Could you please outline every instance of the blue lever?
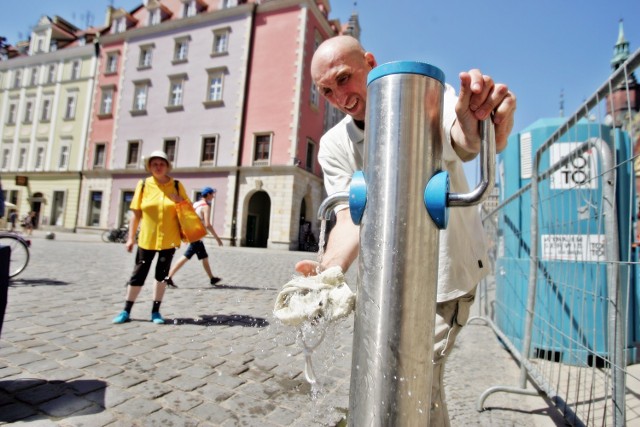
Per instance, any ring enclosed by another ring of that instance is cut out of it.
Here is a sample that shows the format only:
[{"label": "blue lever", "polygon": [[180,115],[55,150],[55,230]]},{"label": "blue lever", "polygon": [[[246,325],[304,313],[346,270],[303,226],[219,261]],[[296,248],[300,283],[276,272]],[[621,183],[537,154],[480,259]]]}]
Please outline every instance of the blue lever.
[{"label": "blue lever", "polygon": [[449,174],[445,171],[439,171],[428,182],[424,192],[424,202],[427,210],[431,218],[439,229],[446,229],[448,222],[448,212],[447,201],[450,187]]},{"label": "blue lever", "polygon": [[367,198],[367,192],[365,179],[362,171],[355,171],[352,177],[349,193],[349,203],[350,213],[352,220],[355,225],[360,225],[366,204]]}]

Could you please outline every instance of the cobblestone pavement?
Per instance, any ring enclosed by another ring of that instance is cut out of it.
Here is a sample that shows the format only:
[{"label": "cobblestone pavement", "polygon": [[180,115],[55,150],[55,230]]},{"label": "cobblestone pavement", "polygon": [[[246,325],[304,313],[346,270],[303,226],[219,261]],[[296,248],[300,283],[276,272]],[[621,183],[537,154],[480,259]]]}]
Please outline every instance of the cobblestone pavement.
[{"label": "cobblestone pavement", "polygon": [[[215,274],[224,278],[223,287],[211,287],[199,261],[193,259],[174,277],[179,289],[168,289],[161,310],[169,324],[156,325],[149,321],[151,308],[151,276],[132,310],[132,322],[113,326],[111,320],[123,307],[126,280],[133,266],[133,255],[126,252],[122,244],[103,243],[99,236],[58,233],[55,240],[44,239],[44,233],[34,233],[29,267],[10,284],[8,305],[0,341],[0,424],[44,426],[301,426],[336,426],[344,417],[348,406],[352,329],[353,317],[334,325],[311,357],[318,384],[311,388],[304,376],[304,355],[295,330],[278,324],[271,314],[278,289],[291,278],[295,262],[315,255],[308,253],[208,246]],[[550,415],[554,410],[541,398],[496,393],[487,400],[484,412],[476,412],[477,397],[487,388],[496,385],[517,385],[519,368],[487,326],[470,325],[462,331],[446,372],[447,398],[453,426],[536,426],[557,425]],[[355,267],[346,277],[355,289]]]}]

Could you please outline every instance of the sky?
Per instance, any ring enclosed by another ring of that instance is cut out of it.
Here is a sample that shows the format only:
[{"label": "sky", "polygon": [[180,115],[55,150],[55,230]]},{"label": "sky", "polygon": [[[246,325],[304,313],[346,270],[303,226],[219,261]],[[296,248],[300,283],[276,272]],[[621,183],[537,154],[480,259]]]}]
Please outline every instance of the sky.
[{"label": "sky", "polygon": [[[436,2],[432,0],[329,0],[331,7],[330,18],[346,22],[354,11],[358,14],[361,27],[361,41],[366,49],[374,53],[379,63],[401,60],[424,61],[444,70],[447,82],[459,89],[458,72],[476,68],[493,77],[495,81],[507,84],[517,98],[514,132],[519,132],[539,118],[559,116],[561,93],[564,99],[565,117],[575,113],[582,103],[602,85],[611,73],[610,62],[618,36],[619,20],[624,19],[624,34],[632,53],[640,47],[640,0],[449,0]],[[104,23],[107,4],[131,10],[142,2],[131,0],[0,0],[6,12],[0,16],[0,34],[14,44],[21,34],[26,37],[41,15],[59,15],[82,28],[88,23],[98,26]]]}]

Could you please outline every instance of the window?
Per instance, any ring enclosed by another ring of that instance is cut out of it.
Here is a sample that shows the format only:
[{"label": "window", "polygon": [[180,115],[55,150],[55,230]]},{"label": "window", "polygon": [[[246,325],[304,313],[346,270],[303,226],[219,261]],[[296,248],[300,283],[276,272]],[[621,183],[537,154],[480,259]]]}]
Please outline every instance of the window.
[{"label": "window", "polygon": [[25,108],[24,112],[23,123],[27,124],[32,123],[33,119],[33,102],[28,100],[25,104]]},{"label": "window", "polygon": [[319,105],[319,96],[316,84],[312,81],[311,84],[310,99],[310,103],[312,106],[317,108]]},{"label": "window", "polygon": [[151,26],[159,24],[161,21],[161,12],[160,8],[156,8],[149,11],[149,24],[147,25]]},{"label": "window", "polygon": [[111,87],[103,87],[102,90],[102,97],[100,107],[100,115],[112,115],[113,99],[114,89]]},{"label": "window", "polygon": [[170,162],[175,163],[176,157],[176,152],[177,140],[175,139],[166,139],[164,142],[164,150],[163,150],[167,155],[170,161]]},{"label": "window", "polygon": [[23,147],[21,147],[19,152],[18,167],[19,170],[24,170],[26,163],[27,148]]},{"label": "window", "polygon": [[60,149],[60,154],[58,167],[62,170],[66,170],[68,168],[69,162],[69,146],[65,145],[62,145]]},{"label": "window", "polygon": [[105,164],[105,160],[106,144],[96,144],[95,147],[93,166],[97,168],[102,168]]},{"label": "window", "polygon": [[173,63],[179,63],[187,61],[188,51],[189,38],[181,38],[175,40],[174,51]]},{"label": "window", "polygon": [[41,146],[40,146],[36,148],[36,153],[35,164],[34,166],[35,170],[42,170],[44,165],[44,160],[45,148]]},{"label": "window", "polygon": [[226,54],[228,51],[228,47],[230,28],[226,28],[224,29],[214,30],[213,46],[213,50],[212,54],[213,56],[222,54]]},{"label": "window", "polygon": [[105,66],[105,74],[112,74],[117,72],[118,59],[118,55],[119,56],[117,52],[113,53],[108,53],[107,56]]},{"label": "window", "polygon": [[126,18],[127,17],[124,16],[114,19],[112,27],[113,32],[116,33],[120,33],[125,32],[127,28]]},{"label": "window", "polygon": [[21,86],[22,72],[21,70],[16,70],[14,75],[13,86],[12,86],[15,90],[15,88],[19,88]]},{"label": "window", "polygon": [[134,82],[134,97],[133,101],[132,112],[137,113],[145,113],[146,111],[147,100],[149,81],[142,81],[138,82]]},{"label": "window", "polygon": [[212,106],[221,104],[222,100],[223,90],[224,76],[226,69],[216,68],[207,70],[208,74],[208,85],[207,90],[206,101],[205,105]]},{"label": "window", "polygon": [[53,65],[49,65],[48,69],[47,78],[47,83],[54,83],[56,78],[56,66],[52,64]]},{"label": "window", "polygon": [[8,109],[7,118],[6,122],[8,125],[12,125],[16,123],[16,119],[17,105],[16,103],[10,103]]},{"label": "window", "polygon": [[208,136],[203,138],[202,149],[201,163],[204,164],[213,165],[215,160],[215,156],[217,143],[217,136]]},{"label": "window", "polygon": [[3,170],[5,170],[9,167],[10,155],[10,149],[6,148],[5,148],[2,153],[2,164],[1,166]]},{"label": "window", "polygon": [[255,143],[253,164],[257,166],[264,165],[268,165],[270,157],[271,134],[265,134],[263,135],[255,135]]},{"label": "window", "polygon": [[196,1],[197,0],[183,0],[184,4],[183,5],[183,18],[195,16],[197,14]]},{"label": "window", "polygon": [[315,51],[323,41],[322,35],[316,30],[315,29],[314,40],[314,53]]},{"label": "window", "polygon": [[120,207],[120,220],[119,225],[125,225],[129,223],[129,215],[128,213],[131,202],[133,198],[134,192],[132,191],[122,191],[122,197]]},{"label": "window", "polygon": [[145,45],[147,46],[141,46],[140,48],[140,52],[138,68],[148,68],[152,66],[152,58],[153,46],[149,45]]},{"label": "window", "polygon": [[48,122],[50,121],[51,113],[51,99],[47,98],[44,98],[42,102],[42,107],[40,119],[41,122]]},{"label": "window", "polygon": [[307,171],[313,171],[314,160],[315,156],[315,144],[313,141],[308,139],[307,142],[307,147],[306,158],[305,167]]},{"label": "window", "polygon": [[73,61],[71,68],[70,80],[75,80],[79,78],[80,76],[80,70],[81,62],[78,60],[74,61]]},{"label": "window", "polygon": [[63,226],[64,201],[65,197],[65,191],[54,191],[53,193],[51,213],[51,225],[59,226]]},{"label": "window", "polygon": [[139,155],[140,141],[131,141],[128,143],[127,158],[126,167],[131,168],[138,168]]},{"label": "window", "polygon": [[87,221],[87,226],[99,226],[100,224],[101,209],[102,195],[102,191],[91,191],[90,194],[90,203],[88,216]]},{"label": "window", "polygon": [[168,103],[169,111],[178,109],[182,109],[183,101],[184,82],[186,79],[185,73],[180,75],[170,76],[170,89]]},{"label": "window", "polygon": [[30,87],[31,86],[36,86],[38,82],[38,68],[35,68],[35,67],[31,69]]},{"label": "window", "polygon": [[76,103],[76,96],[75,94],[71,94],[67,96],[64,117],[64,119],[69,120],[74,119],[75,117]]}]

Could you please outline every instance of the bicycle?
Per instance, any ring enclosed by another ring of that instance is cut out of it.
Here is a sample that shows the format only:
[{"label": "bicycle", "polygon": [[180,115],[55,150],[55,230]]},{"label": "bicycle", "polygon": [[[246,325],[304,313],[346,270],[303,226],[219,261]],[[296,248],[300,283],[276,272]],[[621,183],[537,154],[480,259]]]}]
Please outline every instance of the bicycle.
[{"label": "bicycle", "polygon": [[11,249],[9,271],[9,278],[13,278],[22,272],[28,264],[30,257],[30,253],[29,248],[31,244],[30,240],[24,238],[16,233],[1,231],[0,234],[0,246],[9,246]]},{"label": "bicycle", "polygon": [[128,227],[122,227],[118,228],[114,228],[106,231],[102,233],[102,241],[107,242],[126,243],[128,236]]}]

